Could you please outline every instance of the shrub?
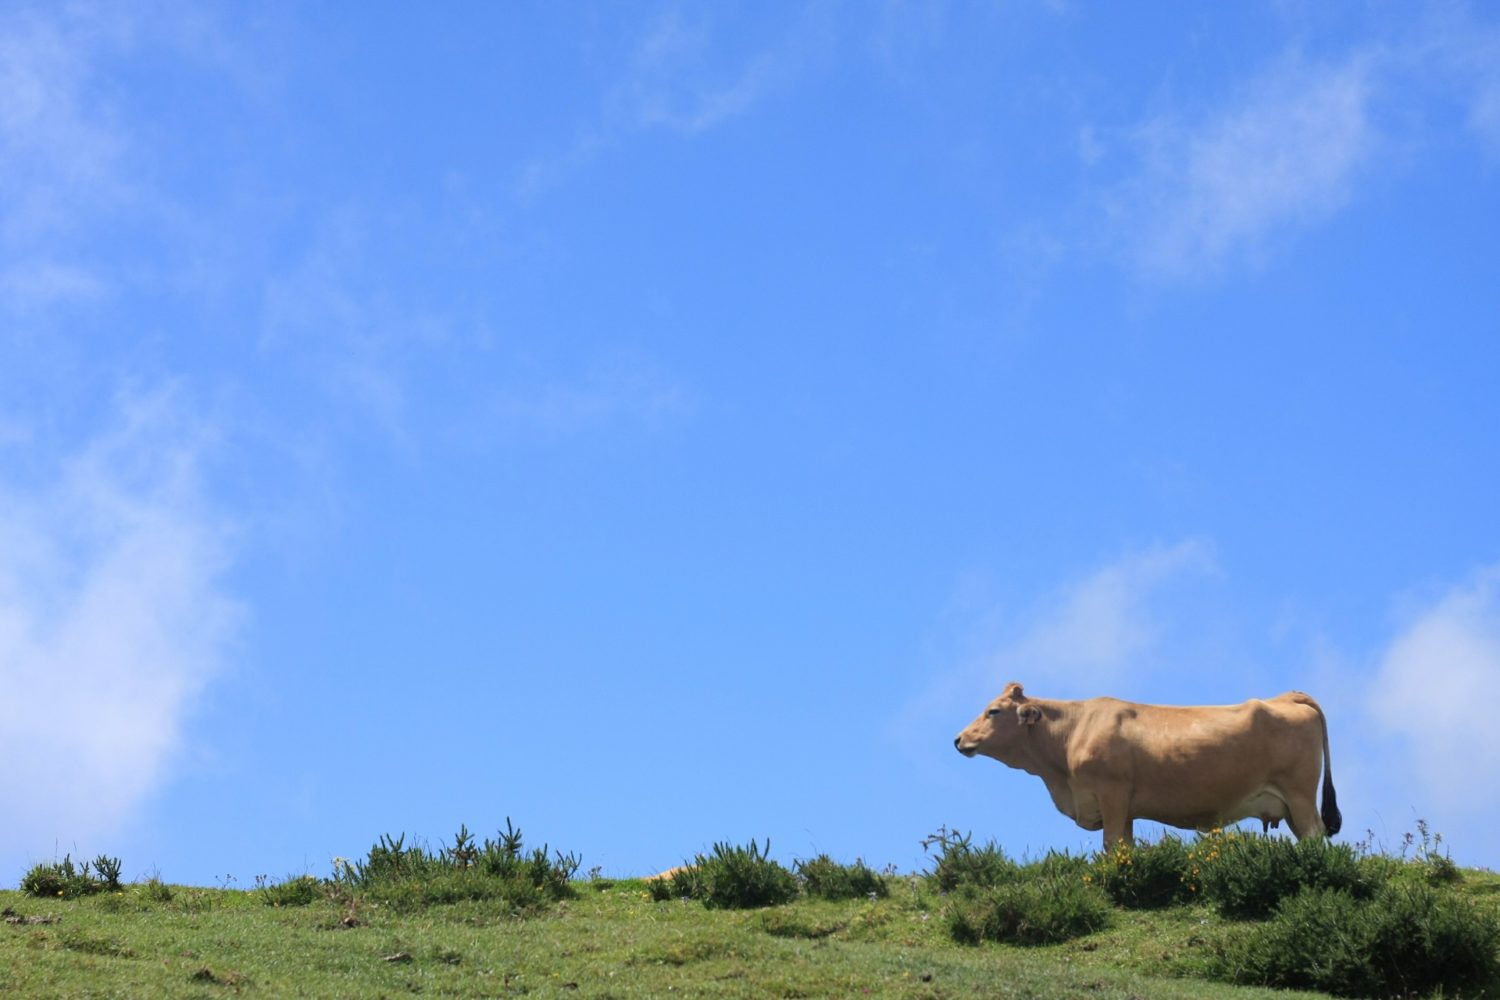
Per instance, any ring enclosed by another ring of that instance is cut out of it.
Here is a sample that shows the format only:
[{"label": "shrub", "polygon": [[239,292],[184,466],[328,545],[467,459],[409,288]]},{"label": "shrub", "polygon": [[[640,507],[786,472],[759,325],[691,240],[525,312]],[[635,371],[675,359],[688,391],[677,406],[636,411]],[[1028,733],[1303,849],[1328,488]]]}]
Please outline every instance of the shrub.
[{"label": "shrub", "polygon": [[1282,902],[1273,919],[1222,942],[1209,970],[1215,977],[1247,985],[1312,989],[1348,997],[1394,997],[1427,995],[1440,990],[1443,995],[1491,995],[1500,984],[1500,961],[1495,950],[1500,943],[1500,926],[1493,915],[1479,911],[1456,894],[1421,884],[1390,884],[1365,904],[1346,891],[1322,888],[1306,889]]},{"label": "shrub", "polygon": [[1433,884],[1452,884],[1462,880],[1462,873],[1447,853],[1440,851],[1444,839],[1441,833],[1433,831],[1425,819],[1417,819],[1416,824],[1420,837],[1420,846],[1416,845],[1416,838],[1409,832],[1404,835],[1401,855],[1402,861],[1406,860],[1408,851],[1417,848],[1409,862],[1424,873],[1426,879]]},{"label": "shrub", "polygon": [[659,901],[670,898],[695,898],[710,908],[746,909],[784,904],[795,898],[798,892],[798,882],[793,874],[768,856],[770,842],[762,850],[754,839],[748,847],[719,843],[715,843],[712,855],[697,854],[692,863],[677,870],[670,878],[657,880],[651,884],[652,897]]},{"label": "shrub", "polygon": [[1090,875],[1116,904],[1131,909],[1150,909],[1166,907],[1190,898],[1197,893],[1197,881],[1191,875],[1190,852],[1186,844],[1178,837],[1168,834],[1155,844],[1130,845],[1121,843],[1095,856]]},{"label": "shrub", "polygon": [[275,907],[304,906],[326,896],[323,884],[317,879],[309,875],[289,878],[279,884],[263,886],[256,891],[266,905]]},{"label": "shrub", "polygon": [[335,861],[334,884],[349,889],[357,889],[396,908],[411,908],[470,900],[503,900],[515,912],[525,912],[572,895],[570,881],[581,863],[577,856],[558,852],[549,855],[547,845],[526,853],[521,830],[508,823],[496,840],[487,839],[477,847],[465,826],[455,835],[453,846],[434,853],[419,845],[406,846],[404,834],[397,837],[382,835],[363,862]]},{"label": "shrub", "polygon": [[69,854],[60,862],[36,864],[23,878],[20,885],[22,891],[33,896],[75,898],[104,891],[120,891],[121,860],[101,854],[92,862],[73,863]]},{"label": "shrub", "polygon": [[398,912],[417,912],[433,906],[472,902],[482,902],[494,904],[510,915],[521,916],[539,912],[554,899],[538,887],[522,879],[490,877],[474,871],[453,869],[420,879],[409,879],[375,886],[365,891],[366,896]]},{"label": "shrub", "polygon": [[672,899],[686,899],[701,898],[703,892],[702,881],[696,869],[691,865],[685,865],[673,870],[670,874],[648,880],[647,884],[649,892],[653,901],[660,902]]},{"label": "shrub", "polygon": [[387,834],[382,834],[378,842],[369,851],[366,860],[345,865],[337,874],[354,884],[365,887],[433,876],[441,872],[443,867],[441,858],[433,856],[421,846],[405,847],[405,833],[394,838]]},{"label": "shrub", "polygon": [[1073,855],[1066,851],[1050,850],[1045,856],[1037,861],[1025,863],[1019,870],[1019,878],[1064,878],[1069,877],[1079,880],[1093,881],[1093,863],[1088,856]]},{"label": "shrub", "polygon": [[1222,916],[1240,919],[1265,919],[1279,903],[1304,888],[1343,890],[1357,899],[1368,899],[1384,884],[1387,867],[1377,859],[1361,859],[1353,848],[1317,837],[1298,841],[1255,834],[1216,831],[1200,839],[1188,854],[1187,879],[1200,884],[1204,898],[1210,901]]},{"label": "shrub", "polygon": [[173,897],[173,892],[170,886],[160,880],[156,875],[140,884],[138,891],[143,899],[151,902],[162,903],[170,902]]},{"label": "shrub", "polygon": [[852,865],[841,865],[824,854],[810,860],[797,860],[795,867],[808,895],[833,900],[867,897],[888,897],[889,889],[884,879],[858,860]]},{"label": "shrub", "polygon": [[981,888],[965,888],[952,898],[947,908],[947,925],[950,936],[959,943],[970,944],[992,941],[1028,945],[1052,944],[1089,934],[1106,926],[1109,919],[1109,903],[1099,889],[1075,877],[1033,879]]},{"label": "shrub", "polygon": [[[97,856],[93,864],[101,890],[106,891],[117,891],[121,889],[120,877],[122,864],[120,859],[101,854]],[[88,868],[86,864],[83,871],[87,876]]]},{"label": "shrub", "polygon": [[61,862],[50,864],[40,863],[32,867],[23,878],[20,884],[21,891],[29,895],[39,897],[67,896],[67,889],[77,879],[77,872],[68,856]]},{"label": "shrub", "polygon": [[939,891],[950,893],[962,887],[990,887],[1014,882],[1018,878],[1019,868],[992,840],[981,847],[974,847],[971,835],[948,830],[945,826],[921,841],[924,850],[930,853],[937,848],[933,871],[929,875]]}]

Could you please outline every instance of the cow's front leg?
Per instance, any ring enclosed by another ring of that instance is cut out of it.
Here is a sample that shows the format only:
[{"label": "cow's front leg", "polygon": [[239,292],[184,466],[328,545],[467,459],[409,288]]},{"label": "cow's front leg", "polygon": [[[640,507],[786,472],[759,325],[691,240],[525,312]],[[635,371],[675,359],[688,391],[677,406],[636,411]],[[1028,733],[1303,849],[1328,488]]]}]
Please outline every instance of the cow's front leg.
[{"label": "cow's front leg", "polygon": [[1106,851],[1119,843],[1133,846],[1133,819],[1130,812],[1130,796],[1128,790],[1101,790],[1098,797],[1103,824],[1103,843]]}]

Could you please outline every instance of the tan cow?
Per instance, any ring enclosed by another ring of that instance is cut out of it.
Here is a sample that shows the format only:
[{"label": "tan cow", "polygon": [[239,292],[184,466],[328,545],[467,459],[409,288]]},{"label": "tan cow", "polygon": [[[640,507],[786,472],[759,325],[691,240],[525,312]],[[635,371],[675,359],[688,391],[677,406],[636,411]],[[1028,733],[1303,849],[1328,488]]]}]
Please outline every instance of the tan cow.
[{"label": "tan cow", "polygon": [[[982,754],[1042,778],[1057,809],[1087,830],[1103,830],[1104,847],[1133,840],[1133,820],[1146,819],[1181,828],[1205,830],[1256,817],[1266,826],[1286,819],[1296,837],[1337,834],[1342,822],[1332,781],[1326,721],[1316,700],[1298,691],[1230,706],[1179,707],[1139,704],[1108,698],[1068,701],[1029,698],[1014,681],[953,742],[968,757]],[[1321,817],[1316,796],[1320,768],[1323,776]]]}]

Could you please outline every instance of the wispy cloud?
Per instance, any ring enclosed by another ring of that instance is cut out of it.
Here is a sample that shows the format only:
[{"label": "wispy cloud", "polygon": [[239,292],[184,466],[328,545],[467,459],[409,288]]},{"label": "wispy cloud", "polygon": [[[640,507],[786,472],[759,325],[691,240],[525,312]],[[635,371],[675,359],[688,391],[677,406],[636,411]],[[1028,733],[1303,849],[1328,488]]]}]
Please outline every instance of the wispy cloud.
[{"label": "wispy cloud", "polygon": [[477,422],[475,427],[502,437],[517,434],[556,437],[625,422],[649,425],[679,416],[692,407],[691,394],[649,362],[638,358],[617,357],[591,365],[587,370],[574,378],[554,378],[538,384],[501,390],[492,397],[485,417]]},{"label": "wispy cloud", "polygon": [[0,838],[0,851],[18,862],[21,851],[33,856],[119,828],[166,777],[196,696],[221,669],[242,613],[222,581],[231,555],[231,526],[206,498],[200,469],[212,441],[169,392],[122,397],[113,427],[58,465],[50,482],[39,486],[0,482],[0,684],[7,693],[0,708],[0,754],[8,763],[0,774],[0,795],[13,806]]},{"label": "wispy cloud", "polygon": [[295,371],[311,379],[338,404],[339,410],[379,425],[393,440],[406,441],[410,435],[406,381],[402,376],[404,352],[429,324],[413,320],[409,304],[394,301],[372,270],[364,246],[374,238],[362,213],[350,207],[330,211],[313,233],[302,255],[290,266],[265,278],[258,345],[264,352],[289,360]]},{"label": "wispy cloud", "polygon": [[1500,703],[1500,565],[1477,573],[1468,583],[1453,588],[1414,617],[1387,647],[1368,693],[1368,708],[1375,719],[1404,745],[1399,756],[1411,773],[1410,789],[1419,788],[1438,805],[1460,813],[1483,810],[1493,815],[1493,796],[1475,794],[1477,776],[1488,776],[1500,771],[1500,730],[1493,723],[1494,706]]},{"label": "wispy cloud", "polygon": [[1199,538],[1133,550],[1056,588],[1028,610],[1004,616],[983,626],[982,650],[963,657],[943,671],[905,708],[903,723],[919,719],[923,725],[959,722],[1011,680],[1024,681],[1037,695],[1062,698],[1131,693],[1162,670],[1159,658],[1164,640],[1182,609],[1171,602],[1175,587],[1220,573],[1210,544]]},{"label": "wispy cloud", "polygon": [[1462,5],[1436,7],[1385,37],[1369,37],[1339,58],[1315,60],[1290,47],[1216,106],[1194,114],[1172,107],[1114,131],[1085,122],[1080,133],[1078,156],[1093,169],[1101,165],[1107,152],[1123,153],[1127,166],[1123,178],[1108,186],[1100,200],[1104,239],[1114,254],[1144,276],[1171,281],[1211,276],[1233,264],[1261,259],[1282,244],[1354,204],[1369,182],[1420,158],[1433,130],[1449,117],[1444,108],[1457,103],[1469,130],[1493,155],[1500,152],[1500,28],[1479,21]]},{"label": "wispy cloud", "polygon": [[368,244],[398,239],[352,207],[330,212],[294,265],[268,278],[263,292],[259,347],[265,354],[281,359],[335,404],[340,418],[356,428],[374,428],[396,447],[411,447],[428,435],[473,446],[523,438],[556,438],[603,425],[645,425],[680,416],[691,408],[691,393],[648,357],[590,344],[541,364],[523,337],[492,328],[480,309],[458,312],[396,282],[382,282],[381,262],[366,251]]},{"label": "wispy cloud", "polygon": [[646,26],[629,52],[613,85],[602,95],[599,112],[576,131],[570,145],[563,153],[533,158],[521,171],[517,190],[524,196],[543,190],[629,136],[660,129],[686,135],[702,133],[750,112],[754,107],[793,82],[826,32],[812,9],[795,21],[780,39],[745,53],[725,55],[735,47],[732,33],[715,27],[706,9],[694,8],[691,17],[676,8],[656,17]]},{"label": "wispy cloud", "polygon": [[0,284],[4,289],[4,304],[25,309],[52,303],[73,292],[95,295],[102,283],[75,261],[57,261],[83,221],[128,199],[129,189],[120,169],[130,143],[98,91],[94,65],[100,52],[113,46],[115,35],[64,13],[24,7],[0,13],[0,198],[6,209],[0,216]]},{"label": "wispy cloud", "polygon": [[[210,9],[141,8],[80,0],[64,4],[12,4],[0,9],[0,227],[0,307],[31,314],[78,299],[95,299],[114,290],[126,270],[138,278],[152,267],[150,248],[164,227],[186,229],[191,215],[176,208],[177,195],[162,184],[161,144],[140,141],[159,125],[140,105],[147,91],[126,74],[148,75],[162,64],[204,70],[213,79],[230,79],[243,89],[257,80]],[[135,240],[112,229],[110,240],[99,239],[99,226],[124,227]]]},{"label": "wispy cloud", "polygon": [[1046,678],[1046,684],[1061,689],[1099,693],[1098,688],[1119,682],[1130,670],[1142,668],[1161,636],[1162,622],[1153,602],[1163,588],[1175,580],[1217,572],[1211,549],[1198,539],[1167,546],[1160,545],[1130,554],[1060,589],[1035,615],[1022,633],[996,655],[995,665],[998,670]]},{"label": "wispy cloud", "polygon": [[1456,94],[1466,110],[1467,125],[1493,156],[1500,157],[1500,26],[1477,22],[1468,8],[1458,5],[1440,7],[1421,35],[1414,61],[1421,70],[1437,73]]},{"label": "wispy cloud", "polygon": [[1109,195],[1110,226],[1130,262],[1143,272],[1160,277],[1179,278],[1215,269],[1234,257],[1260,252],[1270,240],[1327,218],[1350,200],[1362,169],[1381,144],[1370,114],[1376,88],[1373,57],[1360,55],[1338,64],[1313,65],[1293,57],[1286,58],[1251,82],[1231,105],[1190,126],[1162,114],[1133,130],[1142,169]]},{"label": "wispy cloud", "polygon": [[607,117],[623,128],[635,130],[663,127],[686,133],[701,132],[748,111],[758,101],[787,80],[794,63],[789,42],[753,52],[726,74],[711,71],[708,62],[714,39],[706,24],[687,24],[676,10],[658,20],[649,30],[635,51],[630,73],[607,99]]},{"label": "wispy cloud", "polygon": [[0,302],[16,313],[28,313],[65,303],[97,299],[106,293],[106,286],[96,274],[85,268],[76,265],[36,259],[31,259],[5,268],[0,274]]}]

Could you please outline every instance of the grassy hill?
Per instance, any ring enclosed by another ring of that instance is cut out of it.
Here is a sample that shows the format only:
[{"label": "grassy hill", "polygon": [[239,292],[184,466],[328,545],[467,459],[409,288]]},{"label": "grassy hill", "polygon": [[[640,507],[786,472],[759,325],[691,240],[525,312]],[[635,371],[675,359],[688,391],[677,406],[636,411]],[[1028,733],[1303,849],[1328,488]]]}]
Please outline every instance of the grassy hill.
[{"label": "grassy hill", "polygon": [[[424,855],[437,866],[399,884],[447,885],[443,893],[394,891],[348,872],[333,880],[301,879],[244,891],[144,883],[48,897],[0,891],[0,995],[32,997],[393,997],[413,995],[468,997],[944,997],[1242,998],[1314,995],[1230,985],[1201,978],[1227,941],[1240,939],[1254,923],[1227,918],[1203,898],[1147,910],[1109,905],[1104,927],[1050,945],[959,944],[954,913],[990,897],[953,884],[946,893],[937,873],[883,878],[883,897],[834,900],[811,897],[804,885],[790,903],[742,910],[687,898],[653,899],[676,892],[638,880],[576,880],[544,898],[512,887],[483,893],[477,864],[454,874],[447,856]],[[1500,875],[1464,870],[1442,889],[1488,921],[1500,917]],[[1069,885],[1108,859],[1066,859]],[[1010,865],[1000,883],[1020,885],[1042,868]],[[950,849],[951,861],[984,862],[983,848]],[[1386,860],[1410,870],[1413,885],[1427,878],[1422,866]]]}]

